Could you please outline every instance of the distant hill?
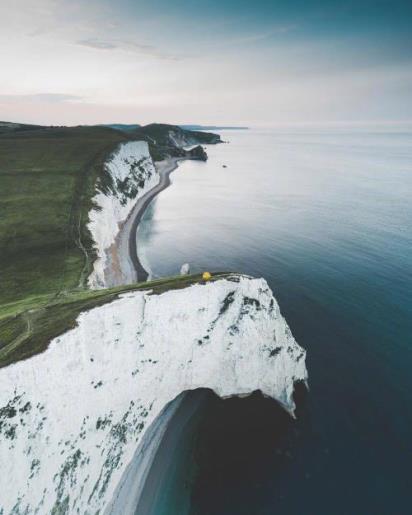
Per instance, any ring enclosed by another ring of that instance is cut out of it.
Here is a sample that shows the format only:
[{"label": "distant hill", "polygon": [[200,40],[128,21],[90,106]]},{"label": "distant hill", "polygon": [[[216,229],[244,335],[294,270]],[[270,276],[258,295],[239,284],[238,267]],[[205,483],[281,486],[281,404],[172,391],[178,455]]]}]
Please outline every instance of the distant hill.
[{"label": "distant hill", "polygon": [[41,129],[45,127],[38,125],[23,124],[10,122],[0,121],[0,134],[15,132],[23,131]]},{"label": "distant hill", "polygon": [[210,133],[185,129],[179,126],[175,125],[157,123],[154,123],[139,127],[136,131],[136,133],[153,138],[160,145],[187,145],[201,143],[207,144],[210,143],[216,143],[220,141],[220,136]]},{"label": "distant hill", "polygon": [[209,125],[211,126],[203,125],[192,125],[188,124],[190,125],[180,125],[181,128],[187,130],[195,131],[216,130],[248,130],[249,128],[250,127],[242,126],[217,126]]},{"label": "distant hill", "polygon": [[85,255],[81,245],[93,256],[93,246],[86,225],[96,182],[103,170],[103,164],[118,144],[128,139],[124,133],[103,127],[43,127],[1,122],[0,128],[0,295],[0,304],[28,296],[76,288],[81,281],[82,271],[86,274]]},{"label": "distant hill", "polygon": [[135,130],[140,127],[142,126],[138,124],[103,124],[100,126],[107,127],[125,132],[130,132]]}]

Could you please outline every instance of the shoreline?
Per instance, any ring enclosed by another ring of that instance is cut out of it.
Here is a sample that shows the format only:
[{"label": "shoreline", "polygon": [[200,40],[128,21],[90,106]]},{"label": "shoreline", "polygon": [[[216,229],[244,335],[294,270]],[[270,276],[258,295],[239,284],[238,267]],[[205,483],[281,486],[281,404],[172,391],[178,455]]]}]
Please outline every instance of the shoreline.
[{"label": "shoreline", "polygon": [[180,162],[186,159],[181,157],[174,157],[153,163],[160,177],[159,183],[150,190],[138,200],[129,215],[126,221],[122,224],[114,242],[106,251],[107,261],[104,274],[106,287],[112,287],[125,284],[132,284],[136,282],[145,282],[148,277],[148,273],[139,260],[136,237],[138,226],[149,204],[157,195],[171,184],[170,174],[178,168]]},{"label": "shoreline", "polygon": [[189,459],[189,455],[181,456],[181,447],[198,421],[198,417],[210,392],[206,389],[201,390],[185,391],[169,403],[151,425],[135,453],[115,491],[112,500],[105,510],[103,515],[135,515],[139,514],[154,515],[159,511],[163,512],[166,505],[170,500],[170,491],[178,489],[174,496],[174,506],[167,506],[171,513],[178,513],[182,515],[189,513],[190,503],[190,483],[194,470],[188,470],[184,484],[174,484],[173,474],[182,474],[182,470],[177,470]]},{"label": "shoreline", "polygon": [[170,174],[178,168],[180,161],[185,160],[182,158],[168,158],[168,159],[154,163],[160,177],[159,183],[140,199],[142,201],[140,206],[137,207],[137,209],[132,211],[131,217],[134,217],[128,234],[129,249],[128,249],[130,258],[136,271],[136,278],[138,282],[147,280],[148,276],[148,272],[144,268],[141,263],[138,256],[137,239],[137,229],[146,209],[150,203],[159,193],[171,185]]},{"label": "shoreline", "polygon": [[[183,473],[182,466],[186,466],[189,455],[184,453],[182,448],[199,421],[199,415],[206,401],[209,392],[205,390],[184,391],[171,405],[178,405],[172,411],[166,422],[164,430],[156,449],[153,449],[153,456],[150,467],[144,479],[134,515],[139,514],[155,515],[162,512],[166,509],[172,514],[184,515],[190,512],[190,485],[194,471],[193,464]],[[176,482],[176,476],[181,480],[184,476],[184,483]]]},{"label": "shoreline", "polygon": [[[200,400],[204,395],[189,395],[185,392],[171,402],[155,421],[137,450],[118,486],[110,504],[105,510],[105,515],[136,515],[137,511],[148,514],[152,512],[159,500],[160,490],[163,490],[167,482],[166,470],[171,471],[180,434],[199,408],[201,404]],[[126,220],[121,226],[113,245],[106,251],[107,263],[105,270],[105,279],[106,287],[147,281],[149,275],[143,266],[138,255],[137,233],[138,227],[147,208],[154,198],[171,184],[170,174],[178,168],[180,162],[189,159],[184,157],[174,157],[153,163],[159,175],[159,183],[138,200]]]},{"label": "shoreline", "polygon": [[146,482],[162,440],[171,420],[175,415],[179,408],[183,399],[183,394],[170,402],[152,423],[136,450],[132,459],[128,465],[115,491],[111,501],[104,511],[104,515],[135,515],[137,508],[142,501],[146,502],[143,493],[145,489]]},{"label": "shoreline", "polygon": [[[105,515],[136,515],[138,510],[148,514],[152,512],[159,495],[159,491],[166,482],[165,469],[170,470],[173,461],[180,433],[183,428],[189,421],[201,404],[197,396],[188,396],[187,392],[182,394],[171,402],[154,422],[145,439],[139,446],[136,452],[116,490],[111,502],[105,511]],[[130,283],[147,281],[149,275],[143,266],[138,255],[137,232],[139,224],[147,208],[153,199],[171,184],[170,174],[178,168],[180,162],[188,158],[174,157],[153,163],[160,177],[159,183],[138,200],[120,230],[113,244],[106,252],[108,261],[105,271],[105,277],[106,287]]]}]

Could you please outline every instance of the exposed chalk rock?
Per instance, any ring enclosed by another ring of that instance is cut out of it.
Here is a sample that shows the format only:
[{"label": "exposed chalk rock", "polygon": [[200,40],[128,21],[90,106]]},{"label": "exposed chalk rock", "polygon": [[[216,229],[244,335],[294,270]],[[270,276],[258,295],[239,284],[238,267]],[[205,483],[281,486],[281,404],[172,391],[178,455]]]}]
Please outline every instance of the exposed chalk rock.
[{"label": "exposed chalk rock", "polygon": [[184,263],[186,264],[183,264],[180,270],[180,275],[188,275],[190,272],[190,265],[188,263]]},{"label": "exposed chalk rock", "polygon": [[294,411],[293,392],[295,381],[306,381],[305,352],[295,341],[266,282],[242,276],[231,277],[155,295],[140,291],[130,292],[111,302],[79,314],[76,327],[53,340],[45,352],[0,370],[0,461],[2,468],[0,479],[0,513],[102,513],[111,503],[138,448],[142,454],[142,462],[151,462],[142,443],[161,417],[165,407],[184,391],[208,387],[222,397],[245,395],[257,390],[276,400],[290,412]]},{"label": "exposed chalk rock", "polygon": [[88,285],[92,288],[100,288],[105,287],[104,273],[107,257],[106,252],[114,242],[121,226],[127,219],[138,199],[160,182],[159,177],[149,152],[148,144],[143,141],[134,141],[121,144],[117,150],[106,164],[105,182],[101,181],[99,185],[99,191],[92,200],[96,206],[89,214],[89,220],[88,227],[94,240],[97,253],[97,258],[93,265],[93,270],[88,279]]}]

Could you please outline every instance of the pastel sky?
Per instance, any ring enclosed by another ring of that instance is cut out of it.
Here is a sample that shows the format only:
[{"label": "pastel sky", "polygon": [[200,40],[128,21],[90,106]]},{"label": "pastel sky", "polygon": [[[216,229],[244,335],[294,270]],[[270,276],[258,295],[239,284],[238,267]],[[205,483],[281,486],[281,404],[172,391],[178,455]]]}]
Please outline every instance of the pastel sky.
[{"label": "pastel sky", "polygon": [[412,2],[396,0],[281,0],[0,0],[0,119],[44,124],[137,123],[160,121],[177,123],[271,125],[278,123],[378,121],[412,120]]}]

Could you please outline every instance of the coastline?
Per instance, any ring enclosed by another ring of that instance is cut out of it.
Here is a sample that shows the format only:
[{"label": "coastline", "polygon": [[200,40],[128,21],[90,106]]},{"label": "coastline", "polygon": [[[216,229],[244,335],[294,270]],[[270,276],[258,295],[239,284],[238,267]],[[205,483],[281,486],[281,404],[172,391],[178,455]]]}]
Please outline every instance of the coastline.
[{"label": "coastline", "polygon": [[[134,456],[116,490],[111,502],[104,512],[107,515],[135,515],[139,513],[152,514],[165,500],[164,496],[170,489],[171,473],[178,458],[176,454],[182,432],[189,426],[200,406],[205,394],[185,392],[169,404],[164,411],[155,421],[136,451]],[[178,168],[180,162],[189,159],[184,157],[171,157],[153,163],[159,175],[159,183],[137,200],[126,221],[122,224],[113,244],[106,252],[107,264],[104,272],[106,287],[147,281],[149,275],[138,258],[137,231],[140,222],[150,202],[171,184],[170,174]],[[190,495],[181,491],[182,498],[176,501],[181,510],[183,506],[187,509]]]},{"label": "coastline", "polygon": [[169,403],[153,422],[135,452],[133,457],[115,491],[111,501],[104,511],[104,515],[134,515],[138,506],[142,503],[147,502],[144,493],[146,482],[162,440],[171,420],[178,410],[183,399],[183,395],[178,397],[173,401]]},{"label": "coastline", "polygon": [[[160,415],[153,423],[135,454],[115,492],[112,501],[105,511],[105,515],[156,515],[164,512],[182,515],[189,513],[190,503],[190,490],[189,486],[193,470],[184,471],[186,463],[191,457],[182,455],[182,446],[198,420],[198,414],[207,396],[207,390],[184,392],[168,404]],[[176,483],[183,475],[187,475],[184,483]]]},{"label": "coastline", "polygon": [[179,158],[169,158],[154,163],[160,178],[159,183],[150,190],[144,195],[138,199],[127,220],[123,223],[115,240],[111,247],[106,251],[107,263],[105,270],[105,281],[106,287],[112,287],[124,284],[129,284],[146,281],[148,277],[148,273],[144,268],[139,259],[136,236],[138,226],[146,209],[150,203],[157,195],[171,184],[170,175],[179,166],[179,162],[186,159],[179,156]]},{"label": "coastline", "polygon": [[150,203],[159,193],[167,188],[171,183],[170,177],[171,173],[177,169],[182,158],[168,158],[168,159],[154,163],[160,177],[159,183],[143,197],[140,199],[141,203],[132,213],[133,220],[128,235],[128,253],[135,269],[137,277],[136,278],[138,282],[147,280],[148,276],[148,272],[144,268],[141,263],[138,256],[137,241],[136,235],[138,226],[146,209]]},{"label": "coastline", "polygon": [[[153,497],[157,488],[161,488],[165,480],[164,476],[159,472],[165,468],[171,468],[175,453],[178,435],[182,427],[190,416],[194,412],[197,405],[192,401],[189,408],[181,410],[181,403],[187,406],[186,395],[182,394],[169,405],[153,424],[146,437],[136,451],[133,459],[117,488],[112,501],[105,511],[105,515],[135,515],[137,509],[142,509],[148,512],[154,501]],[[172,157],[153,163],[159,175],[159,182],[136,202],[126,221],[122,224],[114,242],[110,248],[106,250],[107,263],[104,273],[106,287],[142,282],[148,280],[148,273],[143,266],[138,256],[137,235],[138,226],[149,204],[157,195],[171,184],[170,174],[178,168],[180,162],[188,159],[180,157]],[[165,433],[170,436],[164,441]]]},{"label": "coastline", "polygon": [[[105,511],[105,515],[134,515],[138,512],[150,514],[159,500],[160,490],[164,489],[167,479],[164,474],[166,470],[171,471],[180,434],[184,426],[188,424],[200,404],[197,396],[187,398],[187,394],[183,394],[169,404],[153,425],[137,450],[114,494],[112,501]],[[143,266],[138,256],[137,233],[138,226],[149,204],[157,195],[171,184],[170,176],[186,158],[169,158],[153,163],[159,175],[159,183],[150,190],[142,197],[138,199],[127,220],[123,223],[113,244],[107,251],[107,265],[105,271],[105,279],[106,287],[137,282],[145,282],[148,278],[148,273]]]},{"label": "coastline", "polygon": [[140,497],[136,506],[135,514],[156,515],[164,514],[175,515],[186,515],[190,513],[191,497],[191,485],[196,468],[193,458],[188,451],[187,442],[191,437],[200,420],[200,415],[210,392],[205,390],[184,391],[172,404],[179,403],[167,419],[162,436],[154,453],[150,467],[142,485]]}]

